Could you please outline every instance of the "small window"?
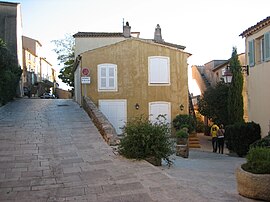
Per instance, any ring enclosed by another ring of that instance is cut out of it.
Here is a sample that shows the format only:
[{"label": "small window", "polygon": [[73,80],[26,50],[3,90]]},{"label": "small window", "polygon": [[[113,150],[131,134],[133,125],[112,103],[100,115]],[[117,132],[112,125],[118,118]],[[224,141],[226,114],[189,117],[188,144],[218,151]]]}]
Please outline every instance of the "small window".
[{"label": "small window", "polygon": [[152,56],[148,58],[148,64],[149,84],[170,84],[170,62],[169,57],[156,56]]},{"label": "small window", "polygon": [[117,91],[117,65],[113,64],[101,64],[99,65],[98,66],[98,90],[101,91]]},{"label": "small window", "polygon": [[255,63],[261,64],[260,63],[264,62],[264,55],[265,57],[264,50],[265,52],[264,45],[264,37],[262,36],[260,37],[255,39]]},{"label": "small window", "polygon": [[249,64],[250,66],[254,66],[255,65],[255,61],[253,60],[255,60],[254,47],[254,40],[252,40],[248,42],[248,56]]}]

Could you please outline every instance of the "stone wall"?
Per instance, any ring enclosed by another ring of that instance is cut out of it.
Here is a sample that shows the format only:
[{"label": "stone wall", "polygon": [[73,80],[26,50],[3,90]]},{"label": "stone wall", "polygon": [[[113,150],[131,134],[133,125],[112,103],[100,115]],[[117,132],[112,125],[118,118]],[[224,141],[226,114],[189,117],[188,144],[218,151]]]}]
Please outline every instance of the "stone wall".
[{"label": "stone wall", "polygon": [[56,88],[55,91],[56,96],[60,99],[71,99],[72,97],[72,93],[68,91],[62,89]]},{"label": "stone wall", "polygon": [[116,132],[113,126],[112,125],[99,109],[96,106],[91,100],[91,99],[87,97],[83,97],[83,101],[82,105],[84,109],[88,114],[104,139],[109,145],[115,145],[119,143],[120,142]]}]

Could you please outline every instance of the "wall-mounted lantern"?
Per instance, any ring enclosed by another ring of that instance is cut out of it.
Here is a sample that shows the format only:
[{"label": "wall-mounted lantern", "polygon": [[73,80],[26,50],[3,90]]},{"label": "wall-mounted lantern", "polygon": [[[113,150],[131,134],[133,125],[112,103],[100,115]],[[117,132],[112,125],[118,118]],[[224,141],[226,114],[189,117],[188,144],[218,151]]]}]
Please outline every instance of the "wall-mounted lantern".
[{"label": "wall-mounted lantern", "polygon": [[[232,81],[233,74],[232,73],[230,70],[230,67],[232,66],[227,65],[227,66],[224,73],[223,78],[224,76],[224,82],[227,83],[231,83]],[[249,66],[247,65],[245,66],[239,66],[240,69],[241,67],[241,72],[243,73],[245,72],[248,77],[249,73]]]},{"label": "wall-mounted lantern", "polygon": [[180,110],[183,111],[184,107],[184,105],[182,103],[180,106]]},{"label": "wall-mounted lantern", "polygon": [[137,102],[135,105],[135,109],[138,110],[140,106],[139,105]]}]

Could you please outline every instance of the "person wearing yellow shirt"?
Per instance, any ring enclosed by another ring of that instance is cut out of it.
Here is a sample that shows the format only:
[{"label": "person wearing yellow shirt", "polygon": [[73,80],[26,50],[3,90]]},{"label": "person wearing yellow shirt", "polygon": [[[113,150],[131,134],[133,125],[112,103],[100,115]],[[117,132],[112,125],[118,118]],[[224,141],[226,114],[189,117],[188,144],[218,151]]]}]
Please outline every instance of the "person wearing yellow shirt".
[{"label": "person wearing yellow shirt", "polygon": [[212,142],[213,152],[217,152],[217,133],[219,129],[219,127],[215,124],[213,124],[210,131],[212,138]]}]

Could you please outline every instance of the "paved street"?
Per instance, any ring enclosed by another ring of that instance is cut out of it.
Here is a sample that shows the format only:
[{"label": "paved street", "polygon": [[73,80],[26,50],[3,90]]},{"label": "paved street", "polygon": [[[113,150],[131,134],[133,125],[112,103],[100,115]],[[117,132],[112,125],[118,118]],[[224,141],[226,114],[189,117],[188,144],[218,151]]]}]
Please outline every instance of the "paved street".
[{"label": "paved street", "polygon": [[128,160],[114,153],[112,148],[107,145],[100,136],[98,131],[86,114],[76,103],[71,100],[19,99],[0,108],[0,201],[63,201],[116,202],[149,202],[153,201],[164,202],[191,201],[252,201],[238,195],[235,184],[234,169],[244,161],[244,159],[197,150],[192,150],[188,159],[176,157],[175,165],[169,169],[165,167],[155,167],[144,161]]}]

